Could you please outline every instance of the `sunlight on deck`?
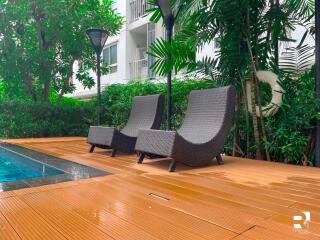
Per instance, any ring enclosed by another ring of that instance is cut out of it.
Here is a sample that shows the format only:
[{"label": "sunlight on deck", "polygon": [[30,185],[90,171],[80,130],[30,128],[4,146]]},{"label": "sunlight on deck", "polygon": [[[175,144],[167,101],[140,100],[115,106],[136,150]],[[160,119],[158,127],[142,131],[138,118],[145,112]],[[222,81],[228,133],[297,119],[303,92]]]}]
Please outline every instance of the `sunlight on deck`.
[{"label": "sunlight on deck", "polygon": [[[274,239],[284,240],[299,239],[320,239],[320,173],[318,169],[228,157],[224,157],[225,164],[220,166],[215,163],[207,167],[193,169],[179,164],[175,173],[167,172],[170,160],[147,160],[141,165],[136,164],[136,156],[120,154],[117,158],[110,158],[108,150],[98,150],[90,155],[84,138],[54,138],[52,139],[40,139],[6,140],[17,145],[114,173],[113,175],[0,193],[0,239],[153,239],[193,239],[233,239],[237,240]],[[303,228],[298,230],[293,229],[293,215],[301,216],[303,211],[311,211],[311,221],[306,225],[301,222]]]}]

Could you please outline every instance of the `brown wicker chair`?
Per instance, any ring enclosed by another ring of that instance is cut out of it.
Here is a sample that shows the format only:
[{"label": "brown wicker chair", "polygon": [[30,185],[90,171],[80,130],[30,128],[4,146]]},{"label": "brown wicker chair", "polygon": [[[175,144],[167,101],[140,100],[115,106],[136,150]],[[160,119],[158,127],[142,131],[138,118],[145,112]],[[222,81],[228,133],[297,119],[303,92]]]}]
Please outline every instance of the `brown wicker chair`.
[{"label": "brown wicker chair", "polygon": [[203,166],[208,164],[216,157],[218,164],[222,164],[221,152],[222,152],[232,125],[232,120],[234,112],[236,91],[233,86],[219,88],[204,90],[195,90],[190,93],[189,98],[188,106],[184,122],[181,127],[177,132],[173,131],[145,130],[139,130],[138,137],[135,150],[141,154],[137,163],[142,163],[145,155],[157,155],[165,157],[169,157],[173,159],[168,171],[175,171],[177,161],[193,167]]},{"label": "brown wicker chair", "polygon": [[158,95],[140,96],[135,97],[133,101],[133,105],[131,111],[128,121],[125,127],[120,131],[113,127],[91,126],[89,130],[89,133],[87,141],[91,146],[89,152],[93,152],[95,147],[107,149],[113,149],[111,156],[114,157],[116,154],[117,150],[127,153],[131,153],[134,152],[138,131],[140,129],[159,129],[162,117],[164,105],[164,98],[162,94],[156,94]]}]

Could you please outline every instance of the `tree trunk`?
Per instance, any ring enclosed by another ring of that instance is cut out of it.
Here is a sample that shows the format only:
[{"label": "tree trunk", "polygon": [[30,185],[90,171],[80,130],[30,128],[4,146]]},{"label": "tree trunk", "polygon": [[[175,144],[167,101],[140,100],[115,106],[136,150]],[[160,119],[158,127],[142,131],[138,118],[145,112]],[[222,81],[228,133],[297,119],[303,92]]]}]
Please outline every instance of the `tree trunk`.
[{"label": "tree trunk", "polygon": [[[260,123],[262,132],[262,136],[264,144],[268,143],[267,142],[267,137],[265,127],[264,119],[262,115],[261,97],[259,85],[257,77],[255,71],[255,76],[254,76],[256,88],[258,106],[260,114]],[[266,156],[267,160],[270,161],[270,156],[269,152],[267,148],[265,148]]]},{"label": "tree trunk", "polygon": [[[260,139],[259,132],[258,121],[256,113],[256,103],[257,102],[261,117],[260,116],[260,121],[262,132],[262,137],[264,141],[264,143],[267,143],[266,131],[265,130],[264,121],[262,115],[262,109],[261,102],[260,93],[257,75],[257,69],[259,58],[258,60],[257,51],[255,48],[253,50],[250,41],[251,37],[250,36],[250,21],[249,12],[247,12],[248,29],[247,38],[247,45],[250,58],[251,62],[252,76],[252,95],[251,93],[252,101],[253,123],[255,142],[256,144],[259,143],[256,150],[256,158],[261,159],[262,159],[262,153],[260,149]],[[258,37],[256,33],[255,36],[254,40],[255,44],[254,47],[258,46]],[[270,160],[270,156],[268,151],[269,150],[265,149],[267,159]],[[256,97],[257,97],[257,101],[256,101]],[[254,50],[254,53],[252,52]]]},{"label": "tree trunk", "polygon": [[244,85],[244,81],[241,77],[241,85],[243,93],[244,101],[245,110],[246,118],[246,150],[246,156],[244,157],[249,157],[250,153],[249,155],[250,142],[249,129],[250,124],[248,107],[247,96],[246,89]]},{"label": "tree trunk", "polygon": [[[256,120],[257,122],[256,107],[256,101],[258,104],[258,106],[260,114],[260,121],[262,133],[262,136],[264,143],[267,143],[266,131],[265,129],[264,120],[262,114],[261,98],[259,84],[257,76],[257,72],[255,64],[255,61],[252,54],[250,46],[250,43],[248,43],[250,55],[251,55],[252,63],[252,108],[254,125],[259,123],[255,123]],[[270,161],[270,155],[268,150],[266,149],[265,148],[266,156],[267,160]],[[260,151],[261,156],[260,157],[261,160],[262,156],[261,152]],[[257,125],[257,130],[259,130],[258,127]],[[256,95],[257,97],[257,102],[256,99]],[[259,137],[259,141],[260,143],[260,139]],[[255,138],[257,141],[256,137]]]},{"label": "tree trunk", "polygon": [[311,161],[311,156],[313,151],[315,147],[315,135],[313,130],[310,130],[309,133],[309,139],[308,144],[306,148],[306,150],[301,160],[303,165],[305,166],[309,165],[313,165]]},{"label": "tree trunk", "polygon": [[[278,40],[279,36],[275,36],[277,37],[274,43],[274,49],[275,65],[275,72],[278,73],[279,71],[279,42]],[[276,0],[275,5],[278,10],[280,7],[280,5],[279,0]]]},{"label": "tree trunk", "polygon": [[238,146],[239,132],[239,128],[240,112],[240,108],[241,100],[240,96],[238,96],[235,108],[235,118],[234,123],[235,121],[235,127],[233,139],[233,147],[232,156],[236,157],[239,156],[238,152],[239,144]]},{"label": "tree trunk", "polygon": [[36,3],[35,3],[31,5],[31,9],[36,25],[38,37],[38,44],[40,52],[39,61],[39,68],[40,72],[39,77],[40,80],[43,84],[43,101],[49,103],[49,96],[51,84],[52,76],[52,67],[46,58],[46,53],[47,53],[50,46],[54,46],[55,44],[55,35],[52,35],[50,39],[46,41],[46,34],[45,27],[43,21],[43,17],[45,14],[37,7]]},{"label": "tree trunk", "polygon": [[[256,101],[258,103],[258,107],[260,114],[260,123],[262,134],[263,143],[266,144],[267,142],[267,138],[264,121],[262,113],[262,109],[261,96],[258,78],[257,75],[257,68],[256,66],[258,61],[258,57],[256,55],[254,56],[251,50],[250,42],[248,42],[249,50],[250,55],[252,64],[253,79],[255,87]],[[270,160],[270,156],[269,151],[265,148],[266,157],[269,162]],[[254,108],[256,108],[254,103]]]},{"label": "tree trunk", "polygon": [[24,87],[26,94],[28,94],[35,102],[38,101],[38,97],[32,86],[32,81],[30,76],[28,72],[24,69],[21,69],[20,67],[20,74],[22,78],[24,83]]},{"label": "tree trunk", "polygon": [[24,35],[20,34],[20,45],[21,59],[18,60],[18,65],[19,63],[20,68],[18,68],[22,79],[24,84],[25,93],[31,97],[34,101],[38,101],[38,97],[36,93],[33,88],[32,83],[32,78],[30,75],[30,73],[26,63],[25,59],[23,59],[24,54],[25,50],[25,46]]},{"label": "tree trunk", "polygon": [[43,98],[44,102],[49,103],[49,99],[50,87],[50,83],[47,81],[45,81],[43,92]]},{"label": "tree trunk", "polygon": [[61,99],[64,94],[67,87],[69,86],[70,80],[72,78],[73,74],[73,65],[75,61],[75,60],[72,59],[69,63],[68,72],[66,79],[60,91],[57,99],[56,104],[57,106],[60,103]]},{"label": "tree trunk", "polygon": [[[262,159],[262,155],[260,147],[260,136],[258,124],[258,120],[256,112],[256,85],[254,80],[252,80],[251,87],[251,91],[252,115],[253,126],[254,134],[254,138],[256,146],[256,159]],[[253,73],[252,74],[252,78],[254,78]]]}]

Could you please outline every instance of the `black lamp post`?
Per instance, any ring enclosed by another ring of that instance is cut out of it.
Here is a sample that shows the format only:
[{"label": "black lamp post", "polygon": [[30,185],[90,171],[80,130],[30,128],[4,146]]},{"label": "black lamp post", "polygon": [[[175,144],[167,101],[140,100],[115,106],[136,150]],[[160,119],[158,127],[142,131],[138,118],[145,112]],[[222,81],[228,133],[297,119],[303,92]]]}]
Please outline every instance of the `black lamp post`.
[{"label": "black lamp post", "polygon": [[[172,7],[172,0],[155,0],[156,5],[159,7],[164,23],[166,30],[166,39],[170,44],[172,38],[173,32],[173,28],[175,20],[175,17],[171,7]],[[171,120],[172,112],[172,93],[171,89],[172,71],[170,71],[167,76],[167,92],[168,90],[167,96],[168,100],[167,113],[167,130],[171,130],[172,126],[172,118]],[[170,59],[170,56],[167,57]]]},{"label": "black lamp post", "polygon": [[109,35],[110,34],[106,31],[101,29],[87,29],[86,32],[90,39],[92,45],[96,53],[97,59],[96,73],[97,75],[97,103],[98,120],[97,122],[99,126],[101,123],[101,72],[100,68],[101,62],[101,54],[106,41]]},{"label": "black lamp post", "polygon": [[[315,3],[315,30],[316,36],[315,40],[316,54],[316,86],[317,98],[320,99],[320,28],[320,1],[316,0]],[[316,161],[315,163],[316,167],[320,167],[320,122],[318,119],[317,123],[316,132]]]}]

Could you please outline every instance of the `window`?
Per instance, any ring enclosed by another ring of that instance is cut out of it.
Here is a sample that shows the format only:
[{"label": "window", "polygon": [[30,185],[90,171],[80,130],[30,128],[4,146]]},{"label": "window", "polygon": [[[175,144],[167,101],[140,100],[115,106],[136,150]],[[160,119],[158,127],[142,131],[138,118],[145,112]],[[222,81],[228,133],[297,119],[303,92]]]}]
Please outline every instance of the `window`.
[{"label": "window", "polygon": [[103,64],[108,66],[109,68],[109,73],[113,73],[117,71],[117,44],[106,47],[103,51]]}]

